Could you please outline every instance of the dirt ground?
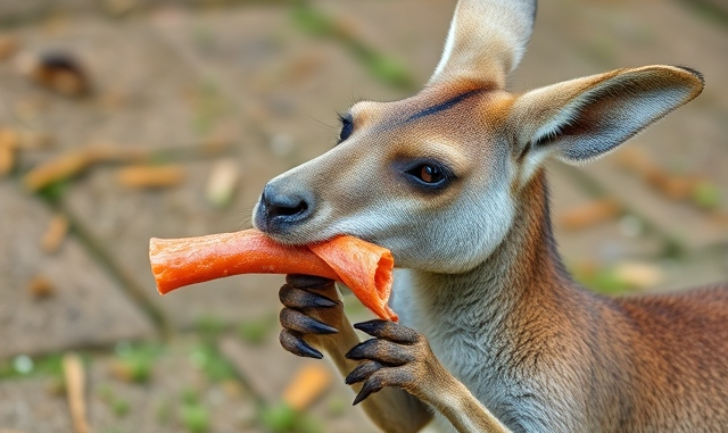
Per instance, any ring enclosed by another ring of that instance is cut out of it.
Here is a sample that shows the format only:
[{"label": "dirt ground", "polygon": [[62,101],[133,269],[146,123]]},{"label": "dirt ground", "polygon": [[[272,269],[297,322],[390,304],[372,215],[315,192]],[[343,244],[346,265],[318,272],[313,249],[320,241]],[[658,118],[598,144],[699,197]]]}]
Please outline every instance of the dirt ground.
[{"label": "dirt ground", "polygon": [[[301,360],[283,351],[277,342],[280,276],[228,278],[159,297],[150,272],[147,251],[149,237],[181,237],[249,228],[252,208],[266,180],[331,148],[338,132],[337,114],[360,99],[395,100],[420,89],[438,61],[455,0],[166,1],[162,0],[0,0],[0,433],[81,432],[73,423],[67,391],[80,383],[65,375],[64,363],[82,360],[85,415],[92,432],[376,432],[360,410],[350,406],[354,397],[327,363]],[[610,294],[673,289],[728,279],[728,59],[728,9],[720,1],[638,0],[554,0],[541,3],[532,42],[510,86],[518,91],[617,68],[661,63],[690,66],[706,75],[704,94],[605,158],[579,169],[553,162],[549,168],[556,235],[567,266],[589,288]],[[285,389],[310,365],[325,366],[331,384],[302,412],[292,412],[280,402]],[[83,81],[39,75],[33,61],[51,54],[74,60],[83,72]],[[210,192],[211,178],[232,171],[233,187]],[[355,320],[370,317],[354,300],[346,304]],[[139,168],[154,171],[137,183]]]}]

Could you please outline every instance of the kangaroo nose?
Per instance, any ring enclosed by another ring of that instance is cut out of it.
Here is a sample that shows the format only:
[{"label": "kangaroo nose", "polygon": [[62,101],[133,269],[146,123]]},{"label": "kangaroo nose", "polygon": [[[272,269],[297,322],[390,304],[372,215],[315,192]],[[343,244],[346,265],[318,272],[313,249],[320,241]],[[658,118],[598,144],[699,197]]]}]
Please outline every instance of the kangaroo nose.
[{"label": "kangaroo nose", "polygon": [[293,225],[301,222],[308,218],[313,212],[313,198],[312,194],[304,190],[295,190],[291,188],[282,188],[273,183],[269,183],[264,188],[255,218],[256,225],[263,231],[275,232],[279,233],[284,231]]}]

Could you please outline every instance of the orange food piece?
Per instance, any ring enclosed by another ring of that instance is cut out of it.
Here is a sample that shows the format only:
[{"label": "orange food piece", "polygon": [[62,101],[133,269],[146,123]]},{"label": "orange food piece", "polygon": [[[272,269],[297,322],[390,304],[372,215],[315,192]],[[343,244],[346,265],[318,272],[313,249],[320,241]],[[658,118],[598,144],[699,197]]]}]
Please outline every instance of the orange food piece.
[{"label": "orange food piece", "polygon": [[150,262],[159,293],[165,294],[180,287],[234,275],[247,274],[307,274],[337,280],[347,285],[361,302],[380,318],[396,321],[398,316],[386,305],[391,292],[392,281],[393,259],[389,250],[351,236],[339,236],[325,242],[304,246],[290,246],[277,243],[258,230],[251,229],[238,232],[177,239],[165,239],[151,238],[150,243]]}]

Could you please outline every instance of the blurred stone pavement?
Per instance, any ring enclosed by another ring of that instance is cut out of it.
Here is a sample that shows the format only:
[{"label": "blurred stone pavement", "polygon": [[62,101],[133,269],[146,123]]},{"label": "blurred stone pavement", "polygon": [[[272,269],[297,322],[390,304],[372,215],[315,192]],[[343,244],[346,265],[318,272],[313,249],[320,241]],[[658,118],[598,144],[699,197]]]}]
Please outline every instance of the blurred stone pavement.
[{"label": "blurred stone pavement", "polygon": [[[280,275],[234,277],[180,290],[161,298],[156,292],[147,255],[149,237],[182,237],[249,228],[251,210],[266,180],[333,147],[338,130],[337,114],[358,100],[394,100],[415,92],[426,81],[438,61],[455,0],[313,0],[305,1],[145,0],[0,0],[0,433],[75,432],[64,388],[63,354],[80,353],[86,368],[85,402],[92,432],[377,432],[353,401],[353,395],[331,368],[332,387],[314,401],[305,414],[291,414],[280,405],[281,393],[308,362],[285,353],[277,344]],[[707,87],[701,96],[607,156],[582,168],[550,163],[551,196],[557,239],[567,265],[585,286],[608,293],[668,290],[728,279],[728,77],[728,9],[718,0],[554,0],[540,3],[536,27],[527,53],[510,86],[515,92],[616,68],[654,64],[687,65],[704,73]],[[75,57],[93,86],[89,96],[69,97],[35,83],[22,70],[29,60],[50,51]],[[103,155],[36,188],[27,175],[47,164],[88,154]],[[127,179],[128,169],[141,166],[172,169],[169,185],[142,188]],[[230,197],[217,201],[208,190],[211,177],[231,166],[239,177]],[[369,318],[354,299],[346,304],[355,320]]]}]

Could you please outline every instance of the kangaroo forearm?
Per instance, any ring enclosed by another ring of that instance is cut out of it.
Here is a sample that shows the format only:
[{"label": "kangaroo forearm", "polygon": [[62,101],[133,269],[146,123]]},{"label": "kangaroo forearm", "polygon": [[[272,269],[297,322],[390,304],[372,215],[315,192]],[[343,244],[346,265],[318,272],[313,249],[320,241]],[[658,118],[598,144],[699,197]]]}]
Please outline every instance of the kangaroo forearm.
[{"label": "kangaroo forearm", "polygon": [[437,409],[442,415],[446,417],[459,433],[512,433],[489,410],[482,405],[462,383],[443,368],[443,371],[432,376],[433,380],[422,390],[422,395],[417,396]]},{"label": "kangaroo forearm", "polygon": [[[360,404],[369,417],[379,428],[388,433],[416,433],[432,419],[432,415],[427,406],[419,400],[405,391],[395,388],[386,388],[368,397]],[[357,366],[359,362],[345,358],[346,352],[361,341],[346,318],[346,323],[341,326],[339,333],[330,337],[323,347],[328,356],[334,363],[339,372],[345,377]],[[361,382],[350,386],[357,394],[361,388]]]}]

